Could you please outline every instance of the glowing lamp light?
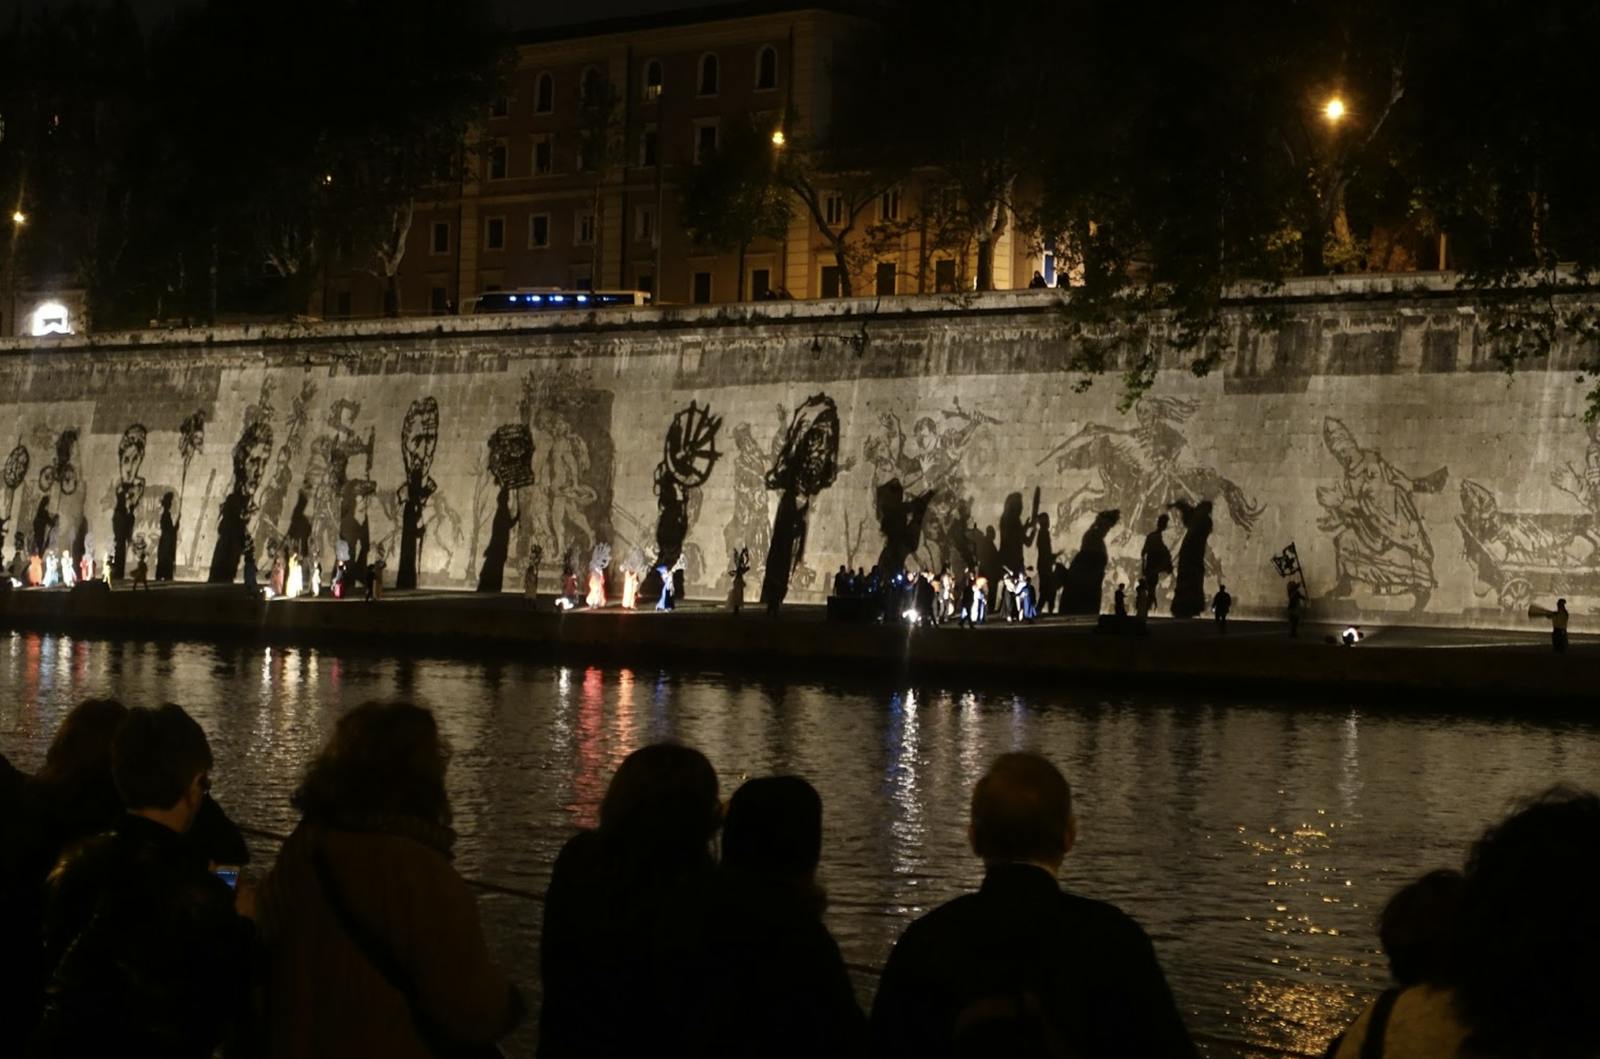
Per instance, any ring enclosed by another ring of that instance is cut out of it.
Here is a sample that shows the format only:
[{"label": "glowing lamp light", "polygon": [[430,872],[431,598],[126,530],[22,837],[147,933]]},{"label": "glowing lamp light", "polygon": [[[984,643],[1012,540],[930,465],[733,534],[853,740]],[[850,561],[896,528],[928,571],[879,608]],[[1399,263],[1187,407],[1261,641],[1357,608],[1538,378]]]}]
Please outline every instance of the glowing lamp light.
[{"label": "glowing lamp light", "polygon": [[1331,123],[1338,123],[1346,116],[1346,105],[1340,97],[1334,96],[1327,101],[1322,109],[1323,116]]},{"label": "glowing lamp light", "polygon": [[580,303],[586,303],[588,299],[586,295],[580,294],[576,296],[576,301]]},{"label": "glowing lamp light", "polygon": [[32,336],[37,337],[55,334],[68,335],[73,333],[67,308],[61,303],[52,301],[39,305],[32,314],[30,332]]},{"label": "glowing lamp light", "polygon": [[16,209],[11,215],[11,220],[14,225],[20,226],[26,223],[27,217],[25,213],[20,209]]},{"label": "glowing lamp light", "polygon": [[775,129],[771,136],[772,145],[780,148],[786,145],[786,138],[784,132],[780,129]]}]

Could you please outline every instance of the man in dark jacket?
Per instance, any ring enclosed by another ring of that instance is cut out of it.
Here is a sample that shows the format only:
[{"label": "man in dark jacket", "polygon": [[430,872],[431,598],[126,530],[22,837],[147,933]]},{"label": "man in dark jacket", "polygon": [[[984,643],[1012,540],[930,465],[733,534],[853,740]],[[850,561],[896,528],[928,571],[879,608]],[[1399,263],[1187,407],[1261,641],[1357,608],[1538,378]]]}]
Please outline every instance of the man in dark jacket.
[{"label": "man in dark jacket", "polygon": [[897,943],[884,970],[872,1013],[874,1055],[942,1057],[990,1055],[1057,1057],[1195,1057],[1195,1052],[1144,930],[1114,906],[1062,892],[1054,876],[1077,835],[1067,782],[1053,765],[1035,754],[1003,754],[974,788],[970,833],[973,850],[985,861],[986,875],[980,891],[951,901],[913,923]]},{"label": "man in dark jacket", "polygon": [[89,840],[65,858],[51,878],[45,937],[50,976],[44,1014],[30,1044],[31,1056],[158,1055],[180,1059],[210,1057],[244,1006],[254,928],[236,912],[234,891],[212,874],[204,856],[183,840],[207,795],[212,757],[203,731],[179,706],[168,705],[156,710],[132,709],[112,742],[112,775],[128,812],[109,832]]}]

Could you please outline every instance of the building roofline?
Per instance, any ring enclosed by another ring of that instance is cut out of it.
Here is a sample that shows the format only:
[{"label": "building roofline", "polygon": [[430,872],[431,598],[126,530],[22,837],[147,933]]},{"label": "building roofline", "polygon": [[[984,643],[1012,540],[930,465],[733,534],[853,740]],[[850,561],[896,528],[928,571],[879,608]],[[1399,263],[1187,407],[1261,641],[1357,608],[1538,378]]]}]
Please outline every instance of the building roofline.
[{"label": "building roofline", "polygon": [[553,43],[623,33],[739,20],[770,15],[811,11],[870,19],[882,10],[883,3],[872,0],[737,0],[730,2],[645,14],[516,31],[517,45]]}]

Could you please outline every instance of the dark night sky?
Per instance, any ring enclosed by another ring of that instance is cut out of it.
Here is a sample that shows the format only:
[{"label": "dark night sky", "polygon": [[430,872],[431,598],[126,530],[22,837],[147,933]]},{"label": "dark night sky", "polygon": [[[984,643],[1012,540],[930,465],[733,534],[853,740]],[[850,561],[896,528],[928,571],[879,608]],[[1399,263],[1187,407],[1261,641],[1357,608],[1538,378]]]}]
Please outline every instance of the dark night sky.
[{"label": "dark night sky", "polygon": [[[583,22],[623,16],[708,5],[718,0],[569,0],[492,0],[502,18],[515,29],[555,25],[568,22]],[[158,20],[182,4],[182,0],[129,0],[130,6],[148,22]],[[63,6],[72,0],[0,0],[0,18],[8,20],[19,7],[26,11],[44,7]]]}]

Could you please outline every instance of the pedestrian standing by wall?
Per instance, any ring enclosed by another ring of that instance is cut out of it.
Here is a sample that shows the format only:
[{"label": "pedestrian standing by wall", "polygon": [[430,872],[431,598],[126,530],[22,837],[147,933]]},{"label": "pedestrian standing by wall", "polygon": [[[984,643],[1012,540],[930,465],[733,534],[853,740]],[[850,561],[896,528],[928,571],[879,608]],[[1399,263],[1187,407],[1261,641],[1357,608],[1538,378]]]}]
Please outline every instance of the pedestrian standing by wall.
[{"label": "pedestrian standing by wall", "polygon": [[1305,597],[1303,588],[1299,582],[1291,581],[1287,587],[1288,600],[1287,605],[1287,612],[1290,638],[1297,638],[1299,625],[1305,609]]},{"label": "pedestrian standing by wall", "polygon": [[1212,601],[1211,607],[1220,634],[1225,634],[1227,619],[1232,603],[1232,597],[1227,591],[1225,585],[1219,584],[1219,588]]}]

